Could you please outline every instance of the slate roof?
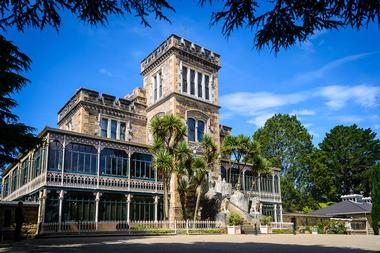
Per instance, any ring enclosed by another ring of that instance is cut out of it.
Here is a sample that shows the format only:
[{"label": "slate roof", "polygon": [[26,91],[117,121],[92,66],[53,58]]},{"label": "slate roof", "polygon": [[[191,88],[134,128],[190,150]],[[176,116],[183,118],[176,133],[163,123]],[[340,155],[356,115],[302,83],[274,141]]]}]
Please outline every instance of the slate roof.
[{"label": "slate roof", "polygon": [[320,209],[310,213],[308,214],[312,215],[331,216],[342,215],[366,213],[370,213],[371,212],[372,204],[368,203],[360,203],[348,201],[343,201],[332,205],[325,208]]}]

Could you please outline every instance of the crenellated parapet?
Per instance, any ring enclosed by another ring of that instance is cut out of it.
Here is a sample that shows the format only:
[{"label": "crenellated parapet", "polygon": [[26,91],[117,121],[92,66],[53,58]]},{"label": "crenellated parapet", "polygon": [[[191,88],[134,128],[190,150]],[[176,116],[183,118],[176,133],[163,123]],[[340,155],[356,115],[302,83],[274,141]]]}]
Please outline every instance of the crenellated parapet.
[{"label": "crenellated parapet", "polygon": [[151,69],[153,68],[168,57],[173,53],[176,53],[180,56],[185,57],[189,59],[194,62],[200,62],[212,69],[218,70],[221,66],[220,55],[212,51],[194,43],[179,36],[172,34],[164,42],[145,58],[141,61],[141,74],[143,75]]}]

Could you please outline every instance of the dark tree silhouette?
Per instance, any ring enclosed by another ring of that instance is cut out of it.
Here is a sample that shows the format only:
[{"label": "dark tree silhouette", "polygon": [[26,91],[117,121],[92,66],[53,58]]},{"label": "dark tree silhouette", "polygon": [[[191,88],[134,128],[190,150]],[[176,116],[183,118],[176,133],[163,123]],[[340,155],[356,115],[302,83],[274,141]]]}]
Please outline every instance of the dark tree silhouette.
[{"label": "dark tree silhouette", "polygon": [[154,14],[156,19],[170,21],[163,12],[169,10],[174,11],[173,7],[165,0],[76,0],[38,0],[34,1],[26,0],[20,0],[16,1],[0,1],[0,12],[1,16],[0,23],[0,27],[3,29],[14,26],[22,32],[26,26],[31,26],[35,28],[43,29],[47,25],[52,26],[58,30],[61,23],[61,12],[68,11],[77,16],[80,20],[93,25],[98,24],[106,24],[110,15],[132,14],[141,19],[141,23],[145,26],[150,26],[147,18],[150,14]]},{"label": "dark tree silhouette", "polygon": [[29,69],[31,61],[29,57],[22,53],[17,47],[0,35],[0,168],[13,161],[15,156],[21,151],[35,145],[38,140],[31,132],[34,130],[30,127],[18,122],[18,117],[10,111],[10,110],[18,104],[10,96],[21,89],[25,85],[30,81],[19,74]]},{"label": "dark tree silhouette", "polygon": [[[380,0],[374,0],[284,0],[263,1],[251,0],[225,0],[222,10],[213,12],[211,19],[211,24],[223,23],[222,30],[223,34],[228,37],[235,29],[246,28],[256,30],[254,37],[255,47],[259,50],[268,45],[276,54],[282,48],[287,48],[299,42],[303,42],[318,31],[351,27],[357,29],[366,28],[370,22],[380,22],[379,18],[380,14]],[[217,0],[200,0],[201,5],[218,2]]]}]

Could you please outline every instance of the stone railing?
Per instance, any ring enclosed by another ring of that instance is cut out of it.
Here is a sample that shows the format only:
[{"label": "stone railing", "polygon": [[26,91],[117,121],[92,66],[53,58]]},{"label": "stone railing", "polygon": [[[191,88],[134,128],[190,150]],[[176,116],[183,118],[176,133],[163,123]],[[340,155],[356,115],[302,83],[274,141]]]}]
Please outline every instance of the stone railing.
[{"label": "stone railing", "polygon": [[103,176],[91,175],[72,173],[64,173],[62,181],[62,172],[53,172],[49,171],[47,175],[47,186],[59,186],[72,188],[87,189],[97,189],[106,190],[127,191],[139,192],[154,193],[163,193],[163,185],[161,181],[156,182],[151,180],[140,179],[136,179],[132,178],[130,180],[125,177],[115,177]]},{"label": "stone railing", "polygon": [[45,183],[45,174],[43,173],[38,176],[26,184],[22,186],[3,198],[4,201],[11,201],[28,194],[42,187]]}]

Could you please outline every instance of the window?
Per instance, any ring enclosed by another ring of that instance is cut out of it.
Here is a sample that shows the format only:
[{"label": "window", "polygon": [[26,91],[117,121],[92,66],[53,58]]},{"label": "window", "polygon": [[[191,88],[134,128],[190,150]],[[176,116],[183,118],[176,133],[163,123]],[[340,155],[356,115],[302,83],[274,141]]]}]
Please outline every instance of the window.
[{"label": "window", "polygon": [[62,164],[63,148],[61,144],[57,141],[54,141],[49,144],[49,149],[48,166],[48,170],[53,170],[60,171],[62,168]]},{"label": "window", "polygon": [[97,151],[95,147],[87,145],[72,143],[66,146],[65,155],[65,171],[70,172],[82,173],[91,174],[96,174],[97,168]]},{"label": "window", "polygon": [[210,76],[200,72],[196,71],[193,69],[183,66],[182,67],[182,93],[198,97],[203,99],[210,100]]},{"label": "window", "polygon": [[128,166],[128,155],[124,152],[125,151],[106,148],[101,151],[100,158],[101,173],[102,175],[123,176],[127,176],[128,170],[127,172]]},{"label": "window", "polygon": [[117,120],[112,119],[102,118],[100,124],[101,132],[100,130],[100,135],[107,138],[116,139],[126,141],[127,123],[125,122],[121,122]]},{"label": "window", "polygon": [[198,119],[197,126],[197,138],[198,142],[202,142],[204,134],[205,123],[203,121],[199,120]]},{"label": "window", "polygon": [[18,182],[18,169],[14,169],[12,173],[12,192],[16,190],[18,187],[17,180]]},{"label": "window", "polygon": [[154,179],[155,174],[151,164],[152,158],[152,156],[150,155],[138,153],[134,153],[131,157],[131,177],[147,179]]},{"label": "window", "polygon": [[204,76],[205,80],[205,99],[208,100],[209,100],[209,76],[207,75]]},{"label": "window", "polygon": [[101,136],[103,137],[107,137],[108,127],[108,119],[104,118],[102,118],[101,121],[100,125],[101,129]]},{"label": "window", "polygon": [[188,71],[186,67],[182,67],[182,91],[183,93],[187,93],[187,73]]},{"label": "window", "polygon": [[199,73],[198,71],[197,75],[198,89],[198,97],[202,98],[202,87],[203,89],[202,84],[202,73]]},{"label": "window", "polygon": [[195,120],[192,118],[188,118],[187,122],[188,132],[188,141],[195,141]]},{"label": "window", "polygon": [[29,159],[27,158],[22,162],[21,169],[21,184],[23,185],[27,183],[28,182],[29,168]]},{"label": "window", "polygon": [[154,79],[154,85],[153,83],[154,87],[154,101],[157,101],[158,95],[157,91],[158,85],[157,75],[155,75],[153,79]]},{"label": "window", "polygon": [[158,75],[158,82],[159,90],[158,97],[161,98],[163,93],[162,83],[162,79],[161,72],[159,72]]},{"label": "window", "polygon": [[115,120],[111,120],[111,139],[116,139],[117,133],[117,121]]},{"label": "window", "polygon": [[40,148],[34,152],[33,159],[33,165],[32,178],[34,178],[41,174],[42,161],[41,163],[42,157],[42,149]]},{"label": "window", "polygon": [[195,95],[195,71],[192,69],[190,69],[190,93],[191,95]]},{"label": "window", "polygon": [[126,141],[125,140],[127,139],[125,138],[126,132],[126,123],[124,122],[120,122],[120,140]]}]

